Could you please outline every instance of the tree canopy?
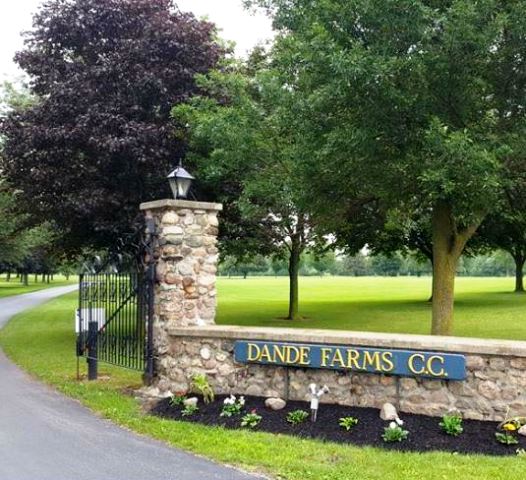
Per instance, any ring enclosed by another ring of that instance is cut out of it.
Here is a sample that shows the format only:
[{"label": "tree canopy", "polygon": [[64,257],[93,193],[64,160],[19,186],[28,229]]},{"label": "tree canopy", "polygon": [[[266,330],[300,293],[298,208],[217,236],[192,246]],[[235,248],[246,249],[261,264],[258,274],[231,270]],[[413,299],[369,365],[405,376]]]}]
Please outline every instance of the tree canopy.
[{"label": "tree canopy", "polygon": [[0,133],[4,138],[2,169],[11,184],[21,192],[20,201],[43,219],[53,219],[63,230],[68,248],[77,249],[83,246],[107,247],[129,231],[137,217],[139,203],[168,193],[165,177],[184,151],[184,140],[173,135],[174,122],[170,118],[170,109],[199,91],[193,77],[217,66],[224,53],[223,48],[216,42],[214,26],[209,22],[198,20],[191,14],[181,13],[171,0],[51,0],[44,4],[34,18],[33,29],[26,34],[25,48],[16,55],[16,61],[29,76],[31,93],[37,96],[37,103],[10,110],[1,122]]},{"label": "tree canopy", "polygon": [[286,67],[283,85],[302,93],[295,126],[314,153],[302,163],[326,211],[339,212],[355,197],[355,192],[347,193],[346,185],[359,182],[371,196],[379,198],[386,208],[388,221],[402,223],[419,211],[429,212],[433,257],[433,333],[448,334],[452,332],[454,280],[458,260],[466,245],[484,218],[498,204],[506,167],[512,148],[508,141],[510,132],[524,132],[525,69],[526,23],[523,1],[483,0],[479,2],[464,0],[437,1],[431,0],[262,0],[253,2],[270,9],[280,34],[276,48]]},{"label": "tree canopy", "polygon": [[[294,94],[282,88],[271,65],[265,62],[265,56],[256,51],[257,59],[252,56],[246,64],[230,66],[229,70],[199,77],[199,84],[209,97],[195,97],[189,104],[173,109],[176,119],[189,125],[190,142],[189,159],[199,171],[198,176],[204,184],[214,184],[221,193],[219,198],[224,204],[227,217],[232,210],[237,211],[244,222],[252,226],[241,238],[222,235],[223,242],[245,243],[253,252],[287,256],[290,280],[288,319],[298,319],[298,279],[301,253],[316,242],[317,238],[314,222],[309,210],[305,185],[297,171],[305,152],[301,148],[289,117],[293,114]],[[251,74],[251,66],[257,62],[256,74]],[[242,260],[244,253],[238,247],[236,253]],[[236,184],[234,189],[226,189],[225,185]]]}]

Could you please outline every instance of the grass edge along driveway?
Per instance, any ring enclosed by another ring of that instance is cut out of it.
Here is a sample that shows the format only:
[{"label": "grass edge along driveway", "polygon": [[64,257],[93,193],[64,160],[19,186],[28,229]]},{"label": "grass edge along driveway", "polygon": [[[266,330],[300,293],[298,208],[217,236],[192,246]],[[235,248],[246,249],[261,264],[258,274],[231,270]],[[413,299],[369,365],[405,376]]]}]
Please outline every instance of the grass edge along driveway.
[{"label": "grass edge along driveway", "polygon": [[45,289],[64,286],[73,285],[78,282],[77,276],[71,276],[69,280],[67,280],[62,276],[55,276],[55,279],[49,283],[43,282],[34,282],[32,275],[30,279],[29,285],[25,286],[18,279],[14,278],[7,282],[4,275],[0,280],[0,298],[4,298],[17,295],[36,292]]},{"label": "grass edge along driveway", "polygon": [[73,312],[76,305],[76,295],[72,294],[57,299],[35,309],[18,315],[0,333],[0,345],[11,359],[32,374],[69,396],[78,400],[98,414],[126,428],[156,438],[169,444],[210,458],[225,464],[235,465],[250,471],[265,473],[273,478],[297,480],[369,479],[418,480],[470,479],[474,480],[522,478],[526,465],[526,458],[512,457],[507,458],[459,455],[447,453],[401,453],[372,448],[356,447],[257,432],[235,431],[161,419],[144,414],[136,400],[123,392],[129,387],[137,387],[140,383],[140,374],[100,364],[101,381],[93,382],[77,382],[75,377],[76,361],[74,355]]}]

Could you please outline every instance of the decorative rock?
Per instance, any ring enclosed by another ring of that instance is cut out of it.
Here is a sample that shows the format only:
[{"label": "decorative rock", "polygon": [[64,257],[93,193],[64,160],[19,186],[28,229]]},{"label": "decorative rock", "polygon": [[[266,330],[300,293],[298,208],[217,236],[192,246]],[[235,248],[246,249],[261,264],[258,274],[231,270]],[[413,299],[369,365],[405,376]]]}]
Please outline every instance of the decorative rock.
[{"label": "decorative rock", "polygon": [[384,403],[382,406],[380,413],[380,418],[386,421],[392,421],[397,419],[398,417],[397,411],[394,405],[390,403]]},{"label": "decorative rock", "polygon": [[518,434],[522,436],[526,436],[526,425],[523,425],[523,426],[519,428],[518,433]]},{"label": "decorative rock", "polygon": [[265,401],[265,406],[273,410],[279,410],[283,409],[286,405],[286,401],[280,398],[267,398]]},{"label": "decorative rock", "polygon": [[200,351],[200,355],[203,360],[209,360],[211,357],[211,353],[209,348],[205,347],[203,347]]},{"label": "decorative rock", "polygon": [[196,397],[191,397],[184,400],[183,403],[185,407],[188,406],[197,406],[198,402],[198,398]]}]

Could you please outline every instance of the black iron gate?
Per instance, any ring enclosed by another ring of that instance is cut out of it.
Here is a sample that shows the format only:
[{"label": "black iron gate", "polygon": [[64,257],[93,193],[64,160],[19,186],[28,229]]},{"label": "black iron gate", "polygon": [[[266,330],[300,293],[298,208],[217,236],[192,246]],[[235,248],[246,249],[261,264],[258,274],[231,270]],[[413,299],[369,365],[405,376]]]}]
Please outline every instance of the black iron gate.
[{"label": "black iron gate", "polygon": [[125,273],[117,272],[113,266],[111,272],[93,270],[80,275],[79,294],[79,307],[77,311],[77,357],[86,357],[88,365],[88,379],[96,379],[99,361],[144,372],[146,383],[152,380],[154,371],[152,335],[153,337],[153,326],[155,265],[150,245],[145,250],[146,264]]}]

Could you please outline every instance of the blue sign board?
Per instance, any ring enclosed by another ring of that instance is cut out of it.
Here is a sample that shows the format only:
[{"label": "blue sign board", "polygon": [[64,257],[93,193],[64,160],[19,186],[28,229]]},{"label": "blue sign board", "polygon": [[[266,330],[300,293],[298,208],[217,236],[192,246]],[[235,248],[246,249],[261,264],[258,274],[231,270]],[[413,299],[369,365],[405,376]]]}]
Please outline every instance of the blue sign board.
[{"label": "blue sign board", "polygon": [[354,372],[364,372],[380,374],[453,380],[464,380],[466,376],[465,359],[464,355],[432,352],[345,346],[289,343],[266,341],[243,341],[235,341],[234,352],[235,361],[239,363],[246,363],[307,368],[340,370]]}]

